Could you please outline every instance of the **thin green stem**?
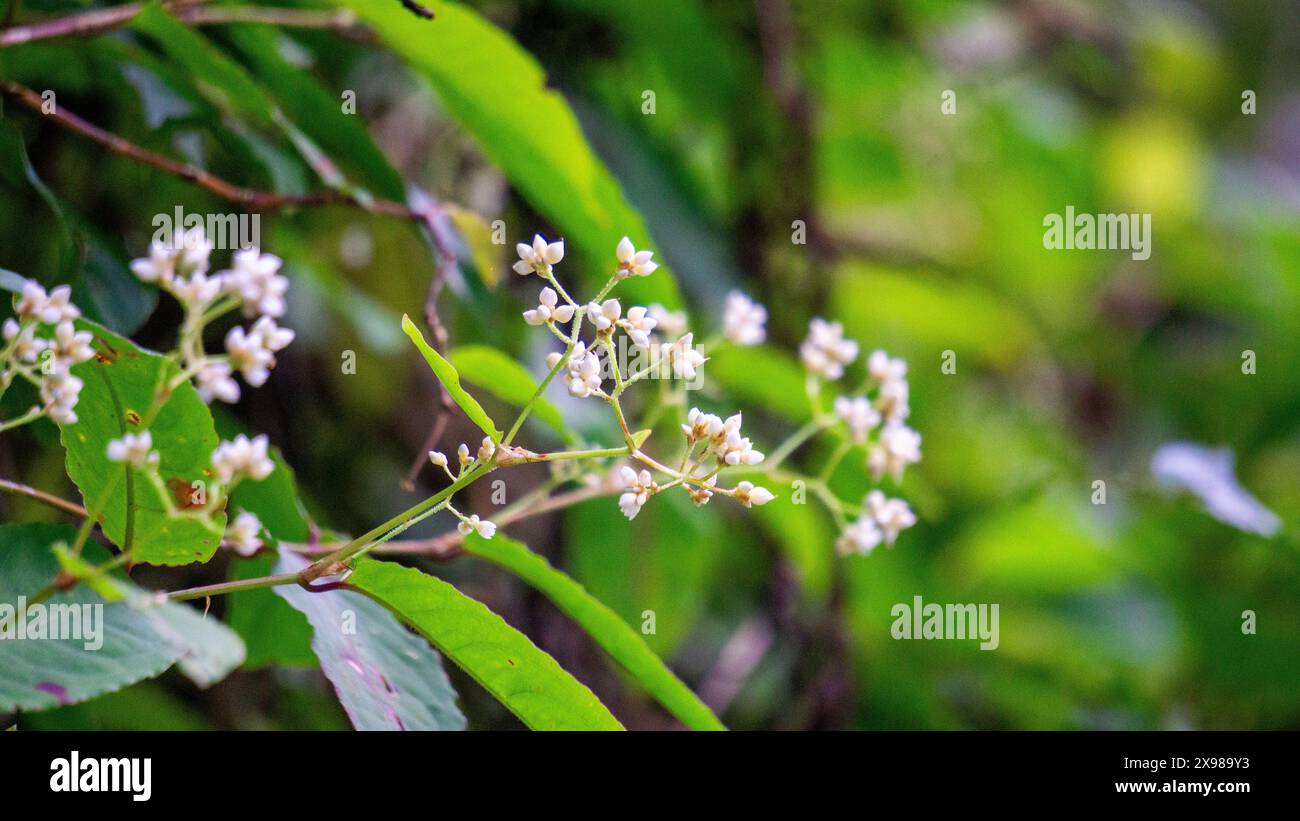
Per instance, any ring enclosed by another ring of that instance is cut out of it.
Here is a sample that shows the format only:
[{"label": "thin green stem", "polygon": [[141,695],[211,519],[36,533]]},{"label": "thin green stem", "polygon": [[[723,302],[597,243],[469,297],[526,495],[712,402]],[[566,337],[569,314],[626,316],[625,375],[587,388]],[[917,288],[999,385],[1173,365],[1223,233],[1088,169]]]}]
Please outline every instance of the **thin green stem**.
[{"label": "thin green stem", "polygon": [[172,601],[185,601],[253,589],[299,583],[300,579],[300,573],[292,572],[250,579],[232,581],[175,591],[167,594],[167,600]]}]

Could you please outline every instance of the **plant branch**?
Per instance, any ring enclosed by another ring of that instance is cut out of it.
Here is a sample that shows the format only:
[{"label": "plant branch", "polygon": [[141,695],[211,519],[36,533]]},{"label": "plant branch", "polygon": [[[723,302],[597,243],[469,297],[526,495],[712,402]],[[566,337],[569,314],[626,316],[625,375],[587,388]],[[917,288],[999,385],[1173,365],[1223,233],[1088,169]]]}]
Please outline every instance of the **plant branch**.
[{"label": "plant branch", "polygon": [[21,483],[6,479],[0,478],[0,491],[25,496],[52,507],[82,518],[87,517],[87,511],[83,506]]},{"label": "plant branch", "polygon": [[[260,23],[285,27],[335,30],[358,39],[370,39],[358,22],[355,13],[349,10],[321,10],[252,6],[202,7],[206,0],[172,0],[162,4],[162,8],[187,24],[198,26],[238,23]],[[31,42],[70,36],[95,35],[127,25],[145,9],[146,3],[128,3],[107,8],[95,9],[24,25],[9,27],[0,32],[0,48],[16,46]],[[12,23],[19,0],[11,0],[8,22]]]},{"label": "plant branch", "polygon": [[289,195],[246,188],[230,182],[207,171],[147,149],[99,127],[58,105],[47,114],[44,110],[45,102],[36,91],[15,82],[0,82],[0,92],[10,95],[23,104],[64,127],[90,139],[117,154],[189,181],[219,197],[256,211],[319,205],[344,205],[359,208],[373,213],[423,221],[427,215],[402,203],[381,199],[362,199],[349,192],[333,189],[302,195]]}]

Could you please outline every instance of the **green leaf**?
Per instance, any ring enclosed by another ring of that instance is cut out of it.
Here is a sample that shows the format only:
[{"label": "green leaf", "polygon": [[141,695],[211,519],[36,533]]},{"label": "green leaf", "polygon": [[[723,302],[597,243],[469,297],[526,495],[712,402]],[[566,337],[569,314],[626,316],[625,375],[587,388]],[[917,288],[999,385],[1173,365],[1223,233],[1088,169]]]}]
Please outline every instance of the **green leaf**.
[{"label": "green leaf", "polygon": [[[381,40],[405,59],[435,88],[448,112],[479,141],[485,153],[542,213],[593,259],[609,262],[605,269],[591,271],[590,283],[603,284],[613,269],[615,247],[624,234],[639,247],[652,246],[642,218],[627,201],[615,179],[588,143],[570,106],[560,94],[548,88],[546,76],[537,61],[506,34],[471,9],[455,3],[429,2],[437,17],[431,21],[416,20],[397,3],[376,3],[371,0],[339,0],[339,5],[350,7],[377,32]],[[661,303],[674,308],[682,303],[674,279],[663,266],[653,276],[628,280],[620,286],[620,296],[637,304]],[[519,239],[530,240],[531,231]]]},{"label": "green leaf", "polygon": [[595,597],[610,607],[627,623],[640,624],[647,610],[655,613],[656,630],[645,639],[661,657],[670,657],[696,624],[709,594],[709,587],[726,545],[742,543],[743,533],[724,534],[718,514],[694,508],[685,493],[662,493],[649,502],[634,522],[626,521],[613,499],[595,499],[572,507],[566,518],[566,557],[571,574]]},{"label": "green leaf", "polygon": [[366,593],[407,621],[532,729],[607,730],[623,729],[621,724],[587,687],[565,672],[555,660],[479,602],[465,596],[448,583],[414,569],[363,558],[348,579],[348,585]]},{"label": "green leaf", "polygon": [[[447,358],[457,371],[465,375],[465,379],[483,388],[502,401],[521,407],[528,403],[535,393],[539,383],[523,366],[499,350],[485,345],[465,345],[450,349]],[[544,398],[539,398],[533,407],[532,414],[567,439],[573,437],[558,410]]]},{"label": "green leaf", "polygon": [[[116,484],[98,519],[105,534],[122,549],[132,549],[135,563],[175,565],[209,561],[219,545],[227,519],[224,511],[211,516],[199,515],[169,516],[158,488],[138,471],[107,459],[107,443],[127,433],[143,431],[157,390],[178,373],[177,366],[167,358],[145,350],[95,324],[79,320],[78,328],[94,332],[97,357],[73,367],[73,373],[85,383],[76,408],[78,422],[61,427],[61,440],[67,452],[67,470],[89,508],[99,504],[111,481]],[[159,470],[175,501],[187,502],[195,481],[208,481],[212,454],[218,444],[211,414],[189,382],[178,385],[148,426],[161,459]]]},{"label": "green leaf", "polygon": [[[307,617],[313,628],[311,645],[353,725],[360,730],[460,730],[466,727],[466,719],[456,705],[456,694],[444,670],[440,656],[421,639],[411,634],[389,611],[360,593],[340,590],[321,594],[290,585],[276,587],[274,592]],[[275,567],[275,573],[299,572],[310,564],[307,559],[282,550]]]},{"label": "green leaf", "polygon": [[524,545],[499,533],[491,539],[485,539],[474,533],[464,541],[467,552],[489,560],[504,567],[544,594],[561,610],[576,622],[607,652],[642,684],[655,699],[691,730],[724,730],[724,726],[707,706],[673,673],[636,632],[611,609],[593,597],[585,588]]},{"label": "green leaf", "polygon": [[406,197],[405,184],[372,139],[361,118],[343,111],[341,97],[328,91],[310,74],[295,67],[282,56],[280,45],[281,32],[274,27],[257,25],[230,26],[225,32],[261,83],[274,95],[276,103],[326,152],[357,172],[363,184],[380,196],[401,201]]},{"label": "green leaf", "polygon": [[459,375],[456,368],[433,349],[424,339],[421,332],[411,321],[407,315],[403,315],[402,322],[403,330],[421,352],[435,375],[455,402],[465,413],[468,418],[496,442],[500,442],[502,433],[477,401],[461,387]]},{"label": "green leaf", "polygon": [[[90,586],[82,583],[69,591],[55,593],[42,604],[68,606],[101,605],[103,614],[96,638],[82,627],[82,638],[0,639],[0,711],[42,709],[80,702],[162,673],[175,662],[200,686],[207,686],[225,676],[244,660],[243,646],[238,637],[214,619],[207,619],[190,607],[176,603],[159,603],[153,594],[136,587],[117,572],[105,578],[116,586],[121,600],[108,603]],[[29,599],[53,580],[61,567],[50,546],[75,539],[75,531],[71,526],[32,523],[0,526],[0,622],[17,631],[16,611],[21,597]],[[89,544],[84,555],[90,562],[101,563],[109,557],[99,545]],[[102,645],[91,651],[86,644],[102,640]],[[27,619],[30,627],[36,610]]]}]

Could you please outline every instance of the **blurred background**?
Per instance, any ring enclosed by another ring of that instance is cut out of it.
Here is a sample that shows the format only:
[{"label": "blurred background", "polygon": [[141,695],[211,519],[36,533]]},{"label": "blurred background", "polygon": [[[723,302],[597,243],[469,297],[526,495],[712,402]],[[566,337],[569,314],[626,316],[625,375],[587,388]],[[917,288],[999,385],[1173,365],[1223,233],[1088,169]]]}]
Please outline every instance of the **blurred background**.
[{"label": "blurred background", "polygon": [[[653,646],[733,729],[1297,728],[1300,720],[1300,174],[1300,17],[1293,2],[961,2],[942,0],[527,0],[470,4],[533,54],[644,221],[699,336],[718,330],[726,291],[737,287],[769,307],[768,345],[710,361],[698,401],[721,413],[744,409],[747,433],[768,451],[802,422],[796,350],[813,315],[837,319],[860,345],[907,358],[923,459],[890,494],[908,498],[921,521],[891,549],[840,559],[834,522],[816,504],[692,509],[684,496],[655,499],[631,527],[606,497],[509,528],[635,625],[655,610]],[[441,486],[425,461],[411,491],[401,485],[424,446],[440,400],[429,370],[399,332],[400,315],[421,316],[437,260],[412,224],[344,207],[262,213],[262,246],[284,258],[292,284],[285,324],[299,332],[269,383],[219,415],[219,426],[266,432],[283,453],[315,522],[339,532],[361,533]],[[452,233],[461,264],[447,279],[439,310],[451,346],[493,345],[541,375],[550,338],[519,321],[537,287],[508,271],[514,241],[560,235],[448,114],[429,82],[364,33],[215,24],[201,34],[290,105],[355,91],[357,118],[337,116],[340,147],[362,123],[399,177],[458,207]],[[125,263],[146,251],[155,213],[232,211],[196,186],[108,152],[6,99],[0,124],[0,266],[47,283],[70,282],[88,313],[151,348],[170,347],[180,310],[131,278]],[[209,94],[208,82],[146,32],[130,30],[0,49],[0,75],[57,92],[60,105],[128,139],[253,188],[297,193],[321,186],[290,144]],[[205,692],[173,673],[82,705],[21,717],[20,727],[346,728],[346,719],[301,639],[305,624],[258,625],[234,596],[212,608],[252,632],[249,666]],[[413,560],[491,606],[588,685],[631,728],[670,728],[674,723],[542,596],[486,562]],[[1271,539],[1217,521],[1193,495],[1160,488],[1149,469],[1156,448],[1174,440],[1231,449],[1239,482],[1282,520]],[[999,603],[1001,645],[993,652],[964,641],[893,641],[891,607],[918,594],[928,602]],[[1152,255],[1044,249],[1043,218],[1070,205],[1079,213],[1151,213]],[[0,437],[0,474],[74,499],[54,427],[45,424]],[[452,668],[472,728],[519,727],[506,710]],[[224,552],[207,567],[134,573],[144,584],[201,584],[234,573]],[[608,422],[558,395],[553,400],[594,441],[611,441]],[[844,499],[858,499],[869,484],[857,457],[831,479]],[[5,496],[0,521],[58,519],[58,513]],[[91,3],[27,0],[25,17],[73,11]],[[479,438],[460,417],[442,431],[440,450]],[[542,469],[509,473],[512,499],[546,479]],[[557,271],[567,284],[592,267],[576,252]],[[490,512],[489,488],[476,485],[462,509]],[[550,447],[555,434],[530,421],[522,442]],[[796,458],[812,472],[830,447],[816,441]],[[504,222],[508,245],[484,240],[494,219]],[[412,535],[429,536],[450,526],[438,516]],[[940,372],[944,351],[956,354],[956,373]],[[355,375],[339,367],[347,351],[357,354]],[[1242,633],[1245,610],[1258,618],[1254,635]],[[507,407],[477,391],[499,420]],[[1243,373],[1243,351],[1254,351],[1255,373]]]}]

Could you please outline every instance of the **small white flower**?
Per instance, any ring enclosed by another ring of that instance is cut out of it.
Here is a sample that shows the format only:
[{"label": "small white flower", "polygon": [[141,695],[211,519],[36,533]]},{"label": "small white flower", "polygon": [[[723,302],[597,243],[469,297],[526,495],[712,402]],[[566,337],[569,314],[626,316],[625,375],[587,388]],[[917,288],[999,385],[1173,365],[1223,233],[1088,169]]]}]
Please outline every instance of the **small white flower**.
[{"label": "small white flower", "polygon": [[622,277],[634,275],[639,276],[648,276],[656,270],[659,265],[652,261],[653,252],[647,251],[637,251],[629,238],[625,236],[617,245],[616,253],[619,264],[617,274]]},{"label": "small white flower", "polygon": [[232,366],[240,371],[249,386],[258,387],[264,385],[275,362],[275,356],[265,346],[264,341],[260,335],[247,333],[242,327],[237,326],[230,329],[225,339],[225,346]]},{"label": "small white flower", "polygon": [[648,314],[648,309],[641,306],[634,306],[629,310],[626,318],[619,322],[630,339],[637,345],[648,348],[650,342],[649,334],[657,327],[657,320]]},{"label": "small white flower", "polygon": [[921,461],[920,447],[921,439],[919,432],[898,423],[888,423],[881,428],[878,442],[868,450],[868,466],[877,481],[887,473],[893,477],[896,482],[900,482],[905,466]]},{"label": "small white flower", "polygon": [[222,290],[242,301],[244,315],[249,318],[260,315],[280,318],[285,310],[285,295],[290,285],[286,277],[277,274],[283,262],[279,257],[269,254],[263,254],[255,248],[236,251],[233,258],[233,268],[220,272]]},{"label": "small white flower", "polygon": [[735,499],[748,508],[754,505],[762,506],[775,498],[774,494],[762,487],[756,486],[751,482],[743,481],[737,484],[733,494]]},{"label": "small white flower", "polygon": [[54,339],[46,344],[53,351],[57,368],[65,370],[75,365],[93,358],[94,352],[91,346],[93,335],[88,331],[77,332],[72,322],[65,320],[56,325]]},{"label": "small white flower", "polygon": [[79,420],[74,410],[79,399],[79,395],[83,387],[83,382],[66,371],[57,371],[41,380],[40,395],[46,411],[52,420],[61,425],[73,425]]},{"label": "small white flower", "polygon": [[680,379],[691,380],[695,379],[698,368],[704,364],[706,357],[698,350],[693,347],[693,333],[687,333],[676,342],[666,348],[665,354],[675,377]]},{"label": "small white flower", "polygon": [[909,405],[909,384],[904,380],[899,379],[885,382],[881,385],[876,401],[876,406],[885,416],[886,420],[892,423],[900,423],[906,420],[910,412]]},{"label": "small white flower", "polygon": [[241,392],[238,384],[232,377],[232,369],[229,363],[217,361],[206,364],[197,373],[195,377],[196,387],[200,398],[206,404],[210,404],[215,398],[231,405],[239,400]]},{"label": "small white flower", "polygon": [[619,507],[625,517],[631,520],[635,518],[650,496],[656,489],[651,475],[648,470],[642,469],[639,473],[632,468],[625,465],[620,468],[619,475],[623,482],[624,490],[618,501]]},{"label": "small white flower", "polygon": [[224,484],[228,484],[236,478],[248,477],[258,481],[265,479],[274,469],[274,463],[268,455],[269,442],[266,435],[259,435],[251,440],[241,433],[232,441],[223,441],[213,453],[212,462],[218,480]]},{"label": "small white flower", "polygon": [[205,307],[220,295],[222,288],[222,282],[220,278],[206,276],[202,271],[195,271],[188,279],[178,280],[172,285],[172,292],[179,301],[190,311],[198,311]]},{"label": "small white flower", "polygon": [[147,466],[155,466],[159,464],[160,458],[158,452],[152,450],[152,439],[150,431],[143,431],[138,434],[125,433],[121,439],[111,440],[107,446],[107,456],[110,461],[117,463],[125,463],[136,469],[143,469]]},{"label": "small white flower", "polygon": [[566,364],[567,373],[566,384],[570,395],[580,398],[585,398],[601,390],[601,362],[595,350],[588,351],[583,342],[579,341],[574,347]]},{"label": "small white flower", "polygon": [[552,322],[566,323],[572,319],[574,312],[574,306],[567,304],[557,306],[558,296],[555,290],[549,287],[544,287],[539,295],[539,304],[537,308],[523,312],[523,317],[528,324],[536,326]]},{"label": "small white flower", "polygon": [[765,326],[768,316],[766,308],[739,291],[732,290],[727,296],[724,309],[724,335],[732,343],[743,346],[757,345],[766,339]]},{"label": "small white flower", "polygon": [[472,532],[476,532],[485,539],[491,539],[495,534],[497,528],[495,524],[486,520],[481,520],[477,513],[466,518],[462,518],[457,527],[458,531],[463,535],[467,536]]},{"label": "small white flower", "polygon": [[13,354],[20,362],[33,363],[37,361],[41,352],[49,346],[48,341],[35,335],[39,324],[33,323],[22,326],[12,318],[5,321],[3,328],[3,333],[6,343],[13,343]]},{"label": "small white flower", "polygon": [[900,531],[911,527],[916,524],[917,518],[905,500],[894,498],[887,498],[881,490],[871,490],[864,500],[864,506],[879,527],[887,545],[892,546]]},{"label": "small white flower", "polygon": [[884,351],[879,349],[872,352],[868,359],[867,366],[868,373],[871,378],[882,384],[906,378],[907,368],[905,360],[898,358],[892,358]]},{"label": "small white flower", "polygon": [[15,311],[20,318],[32,317],[42,323],[51,325],[80,317],[80,310],[70,302],[71,290],[70,286],[64,285],[53,288],[48,294],[38,283],[26,279]]},{"label": "small white flower", "polygon": [[171,246],[166,243],[156,241],[151,243],[147,257],[137,258],[130,263],[130,269],[139,279],[145,282],[157,283],[165,285],[170,283],[175,276],[176,262],[176,255]]},{"label": "small white flower", "polygon": [[513,270],[520,275],[526,275],[534,273],[544,276],[549,276],[553,265],[558,264],[564,257],[564,245],[563,240],[548,244],[540,235],[535,235],[532,244],[518,243],[516,249],[520,259],[513,266]]},{"label": "small white flower", "polygon": [[596,328],[598,332],[608,332],[619,320],[621,313],[621,305],[617,299],[609,299],[602,303],[591,302],[587,307],[587,317]]},{"label": "small white flower", "polygon": [[187,272],[206,273],[208,269],[210,255],[214,247],[213,243],[206,238],[204,228],[200,226],[195,226],[183,232],[177,232],[173,239],[174,251],[178,253],[179,267]]},{"label": "small white flower", "polygon": [[446,468],[448,464],[448,460],[446,455],[439,451],[429,451],[429,457],[432,464],[437,467]]},{"label": "small white flower", "polygon": [[688,321],[684,311],[670,311],[660,304],[651,304],[648,310],[650,317],[655,320],[659,333],[669,338],[676,338],[686,333]]},{"label": "small white flower", "polygon": [[760,464],[765,457],[763,453],[753,449],[750,439],[746,437],[741,437],[738,431],[729,432],[721,445],[716,450],[718,457],[729,466],[746,465],[750,466]]},{"label": "small white flower", "polygon": [[842,396],[837,398],[834,403],[834,410],[836,414],[848,427],[851,438],[860,445],[865,442],[870,431],[876,427],[881,421],[881,415],[866,397],[852,397]]},{"label": "small white flower", "polygon": [[882,541],[883,536],[874,518],[868,515],[860,518],[847,527],[841,535],[836,544],[838,552],[842,555],[848,555],[852,553],[867,555]]},{"label": "small white flower", "polygon": [[281,351],[291,343],[296,335],[293,330],[278,326],[275,320],[270,316],[261,316],[251,327],[251,334],[260,337],[263,347],[272,353]]},{"label": "small white flower", "polygon": [[485,436],[482,441],[477,453],[477,458],[483,462],[487,462],[492,458],[496,451],[496,445],[490,437]]},{"label": "small white flower", "polygon": [[686,485],[687,491],[693,503],[697,506],[702,506],[708,503],[714,494],[714,489],[716,485],[716,476],[709,476],[703,480],[699,486]]},{"label": "small white flower", "polygon": [[254,514],[247,512],[241,512],[234,520],[228,523],[224,539],[235,552],[244,557],[249,557],[255,554],[263,545],[260,535],[262,525],[260,521]]},{"label": "small white flower", "polygon": [[843,338],[843,325],[839,322],[828,322],[821,317],[811,319],[808,338],[802,343],[800,350],[801,358],[806,368],[814,374],[831,381],[835,380],[842,376],[844,367],[852,362],[858,355],[858,345],[854,340]]},{"label": "small white flower", "polygon": [[681,426],[683,432],[687,438],[689,443],[693,444],[699,440],[710,437],[713,430],[721,430],[724,423],[717,415],[702,412],[699,408],[693,407],[688,414],[686,423]]}]

